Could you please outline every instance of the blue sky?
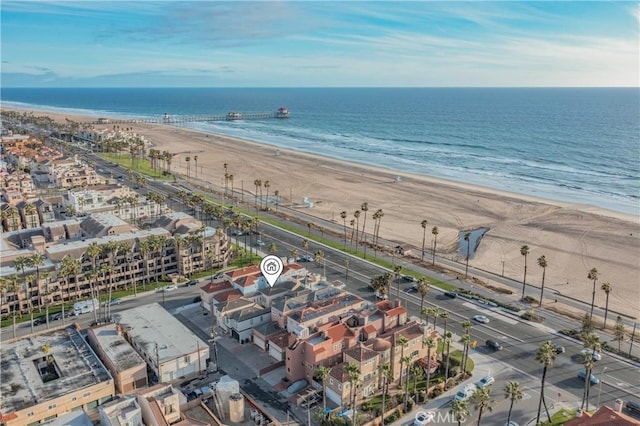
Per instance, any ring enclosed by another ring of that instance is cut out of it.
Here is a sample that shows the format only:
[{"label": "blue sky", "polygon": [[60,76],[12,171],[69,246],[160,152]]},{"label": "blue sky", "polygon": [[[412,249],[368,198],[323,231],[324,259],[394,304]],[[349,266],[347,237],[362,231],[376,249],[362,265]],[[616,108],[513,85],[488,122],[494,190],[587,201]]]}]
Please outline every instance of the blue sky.
[{"label": "blue sky", "polygon": [[544,1],[459,2],[303,1],[135,1],[34,2],[36,1],[1,1],[1,75],[3,87],[171,87],[191,86],[232,87],[364,87],[538,86],[639,86],[639,42],[640,8],[637,2]]}]

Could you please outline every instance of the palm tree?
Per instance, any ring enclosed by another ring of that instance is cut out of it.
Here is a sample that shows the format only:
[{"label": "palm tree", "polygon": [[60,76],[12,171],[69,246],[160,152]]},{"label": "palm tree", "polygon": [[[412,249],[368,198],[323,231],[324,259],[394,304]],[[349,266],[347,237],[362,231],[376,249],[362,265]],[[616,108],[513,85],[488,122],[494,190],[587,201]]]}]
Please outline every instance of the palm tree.
[{"label": "palm tree", "polygon": [[374,229],[374,245],[376,252],[378,248],[379,234],[381,223],[381,221],[385,214],[384,213],[382,209],[378,209],[374,214],[375,219],[377,222],[377,224]]},{"label": "palm tree", "polygon": [[425,308],[423,308],[420,312],[420,318],[422,322],[424,317],[424,319],[425,323],[428,327],[429,317],[433,311],[433,308],[427,307]]},{"label": "palm tree", "polygon": [[542,306],[543,294],[544,290],[545,278],[546,269],[548,265],[547,262],[545,255],[541,255],[537,260],[537,264],[543,269],[542,281],[541,286],[541,291],[539,303],[539,306]]},{"label": "palm tree", "polygon": [[449,317],[449,312],[445,310],[444,309],[441,313],[440,311],[440,318],[443,319],[444,323],[443,328],[443,335],[447,333],[447,320]]},{"label": "palm tree", "polygon": [[539,348],[536,353],[536,361],[542,363],[543,367],[541,382],[540,396],[537,413],[536,424],[540,423],[540,417],[542,405],[544,405],[546,413],[547,413],[548,421],[551,422],[551,418],[546,404],[544,392],[545,390],[545,383],[547,371],[550,366],[552,366],[556,356],[556,352],[553,347],[551,341],[545,341]]},{"label": "palm tree", "polygon": [[432,350],[437,347],[436,341],[430,337],[426,339],[427,353],[427,365],[426,386],[426,390],[427,394],[426,395],[427,399],[429,399],[429,389],[431,374],[431,358]]},{"label": "palm tree", "polygon": [[437,237],[439,233],[439,230],[437,226],[434,226],[431,231],[434,237],[433,250],[432,254],[433,256],[432,265],[435,265],[435,257],[437,245]]},{"label": "palm tree", "polygon": [[331,371],[330,369],[324,366],[319,366],[315,371],[315,377],[317,377],[320,381],[322,385],[323,389],[323,412],[326,413],[326,380],[329,375]]},{"label": "palm tree", "polygon": [[609,295],[611,291],[611,286],[609,282],[606,282],[601,285],[601,290],[603,290],[604,291],[606,295],[605,312],[604,320],[602,329],[603,328],[604,330],[606,327],[608,312]]},{"label": "palm tree", "polygon": [[344,238],[344,249],[346,249],[347,238],[346,221],[347,213],[346,211],[342,211],[340,214],[340,216],[343,220]]},{"label": "palm tree", "polygon": [[356,425],[357,413],[356,398],[357,400],[357,388],[360,377],[359,365],[351,362],[345,366],[345,370],[348,375],[348,380],[350,384],[351,400],[352,413],[353,423],[354,426]]},{"label": "palm tree", "polygon": [[435,332],[437,324],[437,319],[440,315],[440,312],[438,307],[436,306],[434,306],[431,311],[431,313],[433,316],[433,329]]},{"label": "palm tree", "polygon": [[404,351],[405,349],[408,345],[408,340],[405,336],[401,335],[400,335],[397,340],[397,345],[401,346],[401,357],[400,362],[401,366],[400,373],[400,384],[399,382],[400,387],[402,387],[403,381],[403,365]]},{"label": "palm tree", "polygon": [[468,409],[468,405],[467,401],[453,399],[449,413],[452,414],[455,419],[458,423],[458,426],[461,426],[461,421],[465,421],[466,417],[470,415],[470,413]]},{"label": "palm tree", "polygon": [[[39,293],[40,285],[40,272],[39,267],[44,266],[46,258],[41,254],[36,252],[32,254],[32,255],[28,257],[28,266],[36,269],[36,283]],[[41,304],[39,300],[38,307],[41,313]],[[39,298],[42,299],[42,297]]]},{"label": "palm tree", "polygon": [[355,241],[356,245],[355,246],[356,252],[357,254],[359,239],[359,220],[361,213],[358,209],[354,213],[354,217],[356,221],[355,232]]},{"label": "palm tree", "polygon": [[[29,291],[28,291],[26,275],[25,270],[29,265],[29,256],[18,256],[13,260],[13,265],[17,272],[20,269],[22,277],[22,289],[25,293],[28,300],[30,300],[30,296],[28,295]],[[22,319],[22,306],[19,302],[20,315]],[[17,300],[20,300],[19,295]]]},{"label": "palm tree", "polygon": [[[98,243],[94,241],[89,246],[86,251],[87,256],[89,256],[92,260],[92,271],[98,271],[97,259],[102,252],[102,248]],[[96,282],[98,274],[96,273],[91,275],[94,280],[90,280],[91,291],[92,299],[96,298],[99,299],[99,290]],[[97,323],[98,319],[98,314],[96,309],[93,310],[94,315],[94,319]]]},{"label": "palm tree", "polygon": [[472,395],[470,400],[475,403],[475,407],[478,411],[478,418],[477,425],[479,426],[481,421],[482,416],[485,410],[492,411],[492,407],[491,405],[493,402],[490,395],[491,389],[490,387],[485,387],[481,388],[477,388]]},{"label": "palm tree", "polygon": [[309,241],[307,239],[303,239],[301,245],[303,249],[308,256],[309,252],[308,254],[309,247]]},{"label": "palm tree", "polygon": [[394,278],[397,284],[397,299],[399,302],[400,298],[399,296],[400,294],[400,281],[399,277],[402,270],[402,266],[400,265],[394,265],[393,269],[394,273]]},{"label": "palm tree", "polygon": [[524,270],[523,283],[522,298],[524,301],[525,295],[526,284],[527,266],[527,257],[529,253],[529,248],[527,245],[523,245],[520,249],[520,253],[524,258]]},{"label": "palm tree", "polygon": [[269,205],[269,192],[270,184],[269,180],[265,180],[264,184],[263,185],[266,190],[266,191],[265,210],[269,211],[268,203]]},{"label": "palm tree", "polygon": [[466,376],[467,372],[467,365],[468,353],[469,347],[471,343],[471,338],[469,334],[464,334],[461,338],[461,340],[463,344],[463,349],[462,360],[461,365],[463,374]]},{"label": "palm tree", "polygon": [[[72,258],[71,256],[67,255],[62,259],[60,273],[66,277],[66,282],[67,296],[70,292],[70,281],[72,276],[75,277],[75,286],[76,298],[80,297],[79,296],[79,288],[78,275],[81,271],[82,267],[80,261],[80,260]],[[63,301],[63,307],[64,305],[64,299]]]},{"label": "palm tree", "polygon": [[18,276],[14,274],[7,277],[2,277],[2,293],[5,294],[5,299],[7,292],[15,294],[14,296],[18,303],[12,305],[13,321],[13,338],[16,339],[16,310],[20,308],[20,299],[19,290],[20,288]]},{"label": "palm tree", "polygon": [[262,182],[260,179],[255,179],[254,181],[254,185],[256,189],[255,194],[255,207],[257,211],[258,209],[258,188],[261,188]]},{"label": "palm tree", "polygon": [[588,412],[589,406],[589,396],[591,384],[591,377],[593,369],[595,365],[595,361],[591,353],[587,353],[585,354],[581,354],[581,360],[585,370],[585,381],[583,394],[581,406],[580,410],[586,409]]},{"label": "palm tree", "polygon": [[185,158],[187,169],[187,179],[190,179],[190,162],[191,158],[190,156],[186,156]]},{"label": "palm tree", "polygon": [[589,348],[593,352],[586,352],[583,356],[582,362],[585,367],[586,372],[585,379],[585,385],[581,407],[581,410],[586,406],[587,411],[589,404],[589,397],[591,382],[590,378],[595,364],[594,354],[601,351],[601,345],[598,334],[592,333],[584,338],[583,345],[585,348]]},{"label": "palm tree", "polygon": [[405,412],[407,410],[407,406],[409,389],[409,380],[410,366],[412,359],[412,355],[408,355],[401,358],[401,362],[406,366],[405,369],[405,387],[403,404]]},{"label": "palm tree", "polygon": [[386,407],[385,405],[386,401],[386,395],[388,392],[389,383],[393,382],[393,371],[389,363],[385,363],[378,366],[379,370],[379,376],[382,383],[381,423],[384,426],[384,418]]},{"label": "palm tree", "polygon": [[365,229],[366,225],[367,213],[369,209],[367,204],[369,203],[365,202],[361,204],[361,211],[364,212],[364,216],[362,232],[363,244],[364,252],[364,256],[366,259],[366,251],[367,239]]},{"label": "palm tree", "polygon": [[193,160],[194,158],[195,174],[195,175],[196,180],[198,176],[197,172],[197,168],[198,156],[196,155],[194,155]]},{"label": "palm tree", "polygon": [[595,301],[596,287],[596,283],[598,279],[599,275],[599,274],[596,268],[594,266],[589,272],[587,277],[588,279],[593,281],[593,286],[592,297],[591,308],[589,317],[591,321],[592,319]]},{"label": "palm tree", "polygon": [[420,277],[417,281],[417,290],[420,295],[421,299],[420,304],[420,312],[424,311],[423,310],[424,300],[429,290],[429,283],[426,277]]},{"label": "palm tree", "polygon": [[511,420],[511,416],[514,403],[519,401],[523,399],[524,395],[521,388],[519,383],[515,381],[511,381],[504,387],[504,392],[505,398],[510,400],[510,405],[508,414],[508,418],[506,424],[510,424]]},{"label": "palm tree", "polygon": [[625,335],[625,326],[623,322],[622,317],[618,314],[616,321],[616,323],[614,329],[614,338],[613,340],[618,342],[618,351],[621,352],[621,343],[624,339]]},{"label": "palm tree", "polygon": [[428,221],[426,220],[422,220],[421,222],[421,226],[423,230],[422,250],[421,255],[421,261],[425,260],[424,259],[425,246],[426,234],[426,230],[428,223]]},{"label": "palm tree", "polygon": [[468,268],[470,253],[470,239],[471,233],[469,232],[465,232],[463,239],[467,242],[466,260],[465,271],[465,280],[468,276]]},{"label": "palm tree", "polygon": [[326,261],[324,252],[321,250],[317,250],[315,253],[315,260],[319,265],[321,261],[323,265],[323,277],[326,281]]},{"label": "palm tree", "polygon": [[452,334],[451,332],[448,332],[444,333],[444,345],[446,345],[446,351],[445,372],[445,387],[449,377],[450,351],[450,346],[452,339]]}]

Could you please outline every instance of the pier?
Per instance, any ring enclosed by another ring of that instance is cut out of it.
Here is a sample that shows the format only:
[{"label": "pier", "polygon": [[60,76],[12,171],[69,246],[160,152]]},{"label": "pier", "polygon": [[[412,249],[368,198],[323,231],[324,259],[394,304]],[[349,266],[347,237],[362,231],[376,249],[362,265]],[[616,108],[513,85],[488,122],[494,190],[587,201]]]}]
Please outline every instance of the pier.
[{"label": "pier", "polygon": [[88,123],[93,125],[108,124],[176,124],[192,122],[205,122],[226,121],[249,120],[260,120],[276,118],[281,119],[289,118],[290,114],[288,110],[284,107],[280,107],[276,112],[252,112],[246,113],[234,112],[230,112],[224,115],[209,115],[205,114],[187,115],[180,115],[172,116],[167,113],[160,117],[154,117],[138,119],[121,119],[102,118]]}]

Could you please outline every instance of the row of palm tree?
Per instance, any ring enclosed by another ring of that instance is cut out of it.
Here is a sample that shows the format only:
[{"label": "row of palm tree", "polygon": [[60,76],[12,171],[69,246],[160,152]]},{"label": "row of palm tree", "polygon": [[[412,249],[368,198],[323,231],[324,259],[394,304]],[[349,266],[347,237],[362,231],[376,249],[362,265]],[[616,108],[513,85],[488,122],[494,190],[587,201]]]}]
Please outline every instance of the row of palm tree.
[{"label": "row of palm tree", "polygon": [[[432,265],[435,265],[435,255],[437,247],[437,237],[439,233],[439,230],[437,226],[432,226],[431,232],[433,236],[432,257]],[[420,224],[423,230],[422,248],[421,253],[421,261],[424,261],[425,250],[426,232],[428,222],[425,218]]]},{"label": "row of palm tree", "polygon": [[[359,244],[363,246],[363,253],[366,258],[367,241],[366,224],[369,207],[368,202],[363,202],[359,210],[356,210],[353,214],[354,219],[351,219],[349,223],[351,230],[350,237],[348,237],[347,224],[347,219],[348,215],[347,211],[341,211],[340,216],[343,221],[344,246],[345,250],[347,246],[347,241],[349,238],[349,245],[353,247],[354,240],[355,242],[355,251],[358,252],[358,246]],[[374,227],[370,244],[374,249],[375,255],[377,255],[380,228],[381,226],[381,221],[385,214],[382,209],[378,209],[373,213],[372,217],[374,221]],[[359,225],[362,214],[364,212],[362,229],[361,231]]]}]

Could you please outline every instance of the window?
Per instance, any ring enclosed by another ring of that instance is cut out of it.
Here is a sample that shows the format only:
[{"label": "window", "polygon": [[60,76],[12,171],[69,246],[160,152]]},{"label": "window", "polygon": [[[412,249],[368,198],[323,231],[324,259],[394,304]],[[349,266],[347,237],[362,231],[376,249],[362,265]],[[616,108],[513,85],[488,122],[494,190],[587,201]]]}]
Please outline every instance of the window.
[{"label": "window", "polygon": [[330,378],[330,384],[333,385],[334,383],[334,382],[333,378]]},{"label": "window", "polygon": [[87,397],[90,396],[90,392],[85,392],[83,395],[83,397]]},{"label": "window", "polygon": [[29,412],[28,414],[27,412],[27,417],[32,417],[34,416],[34,412]]},{"label": "window", "polygon": [[338,386],[338,390],[342,390],[342,386],[340,383]]},{"label": "window", "polygon": [[54,404],[49,405],[48,409],[51,410],[56,408],[57,406],[58,405],[54,403]]},{"label": "window", "polygon": [[190,364],[191,360],[190,362],[190,356],[188,355],[184,357],[184,361],[186,364]]},{"label": "window", "polygon": [[412,352],[411,355],[412,358],[418,356],[419,352],[420,351],[416,350]]}]

